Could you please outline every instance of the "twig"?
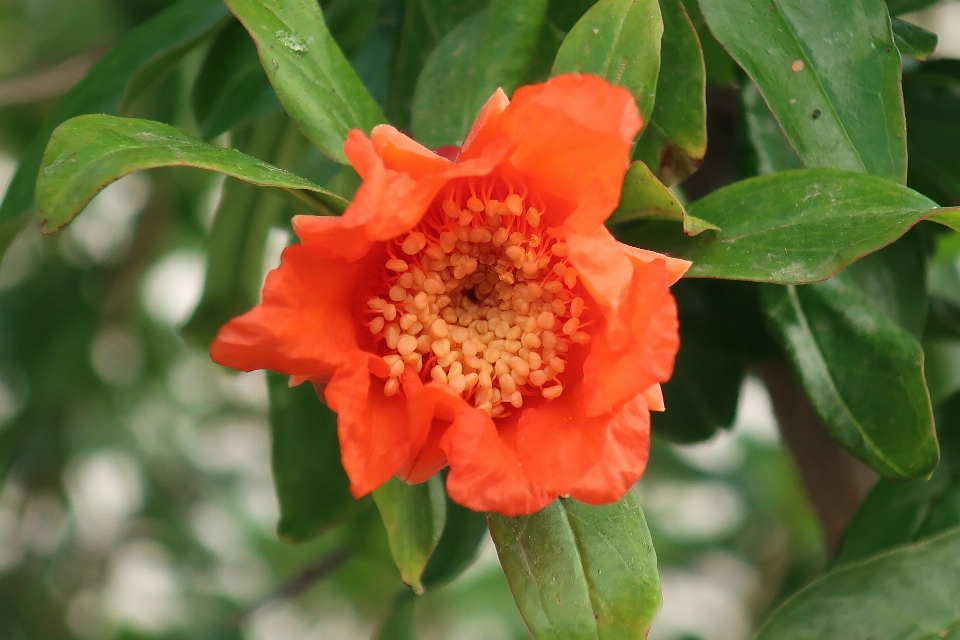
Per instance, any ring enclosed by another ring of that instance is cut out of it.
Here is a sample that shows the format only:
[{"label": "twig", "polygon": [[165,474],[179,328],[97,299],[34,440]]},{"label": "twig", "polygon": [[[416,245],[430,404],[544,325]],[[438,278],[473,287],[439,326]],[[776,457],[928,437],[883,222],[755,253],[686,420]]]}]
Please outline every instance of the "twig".
[{"label": "twig", "polygon": [[340,548],[321,558],[313,564],[308,565],[286,583],[273,592],[247,608],[231,616],[226,622],[227,628],[238,628],[255,613],[265,606],[277,600],[287,600],[295,598],[305,592],[316,583],[342,566],[349,558],[350,553],[346,548]]}]

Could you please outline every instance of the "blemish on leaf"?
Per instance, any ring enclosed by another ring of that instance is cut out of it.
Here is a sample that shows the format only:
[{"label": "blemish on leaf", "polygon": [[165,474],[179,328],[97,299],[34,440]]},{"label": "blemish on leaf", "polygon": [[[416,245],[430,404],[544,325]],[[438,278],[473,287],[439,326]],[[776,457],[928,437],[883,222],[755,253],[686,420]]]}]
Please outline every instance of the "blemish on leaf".
[{"label": "blemish on leaf", "polygon": [[805,66],[804,62],[799,59],[792,61],[791,70],[796,73],[802,72],[804,70]]},{"label": "blemish on leaf", "polygon": [[814,120],[818,119],[821,115],[822,113],[820,109],[815,109],[812,113],[812,119]]}]

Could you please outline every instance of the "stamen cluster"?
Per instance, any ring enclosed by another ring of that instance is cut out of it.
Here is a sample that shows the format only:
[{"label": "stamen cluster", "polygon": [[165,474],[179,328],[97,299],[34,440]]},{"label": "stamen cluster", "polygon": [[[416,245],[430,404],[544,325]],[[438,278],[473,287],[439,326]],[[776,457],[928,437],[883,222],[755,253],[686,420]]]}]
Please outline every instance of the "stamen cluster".
[{"label": "stamen cluster", "polygon": [[493,417],[507,416],[510,407],[520,409],[526,397],[538,395],[549,400],[560,396],[564,389],[558,377],[565,369],[571,344],[587,344],[591,336],[583,330],[584,298],[576,293],[579,275],[567,262],[567,245],[544,232],[540,227],[544,206],[504,185],[476,185],[471,181],[453,186],[424,217],[418,227],[388,246],[384,280],[367,302],[369,331],[375,336],[390,370],[383,389],[387,397],[400,393],[400,376],[409,365],[425,380],[446,384]]}]

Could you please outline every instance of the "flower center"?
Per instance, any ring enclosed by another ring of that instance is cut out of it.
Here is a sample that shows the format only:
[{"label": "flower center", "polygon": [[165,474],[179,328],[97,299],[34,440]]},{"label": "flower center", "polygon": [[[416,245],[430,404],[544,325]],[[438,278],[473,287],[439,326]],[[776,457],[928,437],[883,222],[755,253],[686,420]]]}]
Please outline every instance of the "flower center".
[{"label": "flower center", "polygon": [[579,280],[575,269],[567,264],[567,245],[541,231],[542,204],[501,185],[477,189],[471,182],[452,187],[425,216],[416,229],[388,245],[384,279],[367,303],[367,325],[385,351],[390,372],[383,389],[387,397],[400,392],[400,376],[409,365],[425,380],[446,384],[493,417],[505,416],[510,407],[521,408],[525,397],[538,395],[549,400],[560,396],[564,389],[558,377],[564,371],[570,344],[586,344],[591,338],[581,327],[585,301],[573,291]]}]

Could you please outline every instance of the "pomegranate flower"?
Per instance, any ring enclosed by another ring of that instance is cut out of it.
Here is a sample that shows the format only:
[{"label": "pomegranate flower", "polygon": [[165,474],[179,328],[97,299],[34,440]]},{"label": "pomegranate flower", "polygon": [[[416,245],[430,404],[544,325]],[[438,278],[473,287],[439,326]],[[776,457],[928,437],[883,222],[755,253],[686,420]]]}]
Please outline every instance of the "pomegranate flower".
[{"label": "pomegranate flower", "polygon": [[224,325],[210,350],[215,362],[241,370],[270,369],[290,375],[292,384],[310,380],[337,414],[342,457],[355,496],[365,495],[395,475],[411,483],[423,482],[448,465],[447,489],[452,499],[475,510],[517,515],[535,512],[562,495],[597,505],[618,500],[644,472],[649,450],[649,410],[663,410],[659,384],[670,377],[679,343],[675,303],[669,289],[690,263],[618,243],[602,225],[617,205],[632,146],[643,123],[629,92],[590,75],[567,75],[517,90],[511,103],[500,90],[486,103],[454,162],[428,150],[388,125],[376,127],[369,138],[354,129],[345,143],[345,153],[364,181],[343,217],[296,216],[292,224],[301,243],[285,249],[280,267],[268,274],[259,306]]}]

